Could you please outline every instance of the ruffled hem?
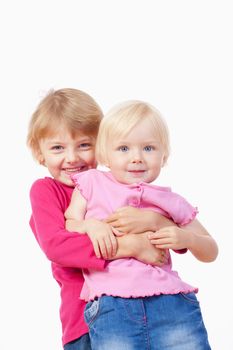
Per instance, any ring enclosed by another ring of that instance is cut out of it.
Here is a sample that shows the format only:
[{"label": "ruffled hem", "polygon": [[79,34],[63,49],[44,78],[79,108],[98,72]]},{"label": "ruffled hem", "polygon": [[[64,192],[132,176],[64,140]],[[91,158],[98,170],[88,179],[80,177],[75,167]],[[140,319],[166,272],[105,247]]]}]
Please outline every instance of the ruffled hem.
[{"label": "ruffled hem", "polygon": [[[137,293],[132,293],[106,292],[97,292],[91,293],[91,294],[88,299],[84,299],[84,300],[89,301],[93,300],[97,297],[100,297],[104,295],[108,296],[126,298],[143,298],[155,296],[164,295],[172,295],[182,293],[186,294],[194,292],[194,293],[198,293],[198,288],[190,287],[191,288],[178,289],[174,289],[169,291],[165,290],[151,292]],[[82,294],[81,297],[82,299]]]},{"label": "ruffled hem", "polygon": [[88,199],[86,195],[85,194],[85,190],[82,189],[81,184],[77,183],[75,185],[75,189],[77,189],[85,200],[88,201]]},{"label": "ruffled hem", "polygon": [[194,220],[196,216],[199,212],[197,207],[196,206],[191,214],[191,216],[181,223],[179,224],[180,226],[184,226],[188,224]]}]

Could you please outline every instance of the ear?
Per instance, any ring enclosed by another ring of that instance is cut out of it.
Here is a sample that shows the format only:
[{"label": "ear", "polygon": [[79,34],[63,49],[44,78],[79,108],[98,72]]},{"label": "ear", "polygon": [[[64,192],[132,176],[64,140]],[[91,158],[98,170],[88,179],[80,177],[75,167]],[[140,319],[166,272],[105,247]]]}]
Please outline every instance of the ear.
[{"label": "ear", "polygon": [[109,159],[104,159],[102,165],[105,167],[110,168]]},{"label": "ear", "polygon": [[43,156],[40,152],[37,157],[38,161],[40,165],[44,165],[45,167],[45,161]]},{"label": "ear", "polygon": [[167,161],[167,158],[164,154],[161,162],[161,167],[164,167],[166,165]]}]

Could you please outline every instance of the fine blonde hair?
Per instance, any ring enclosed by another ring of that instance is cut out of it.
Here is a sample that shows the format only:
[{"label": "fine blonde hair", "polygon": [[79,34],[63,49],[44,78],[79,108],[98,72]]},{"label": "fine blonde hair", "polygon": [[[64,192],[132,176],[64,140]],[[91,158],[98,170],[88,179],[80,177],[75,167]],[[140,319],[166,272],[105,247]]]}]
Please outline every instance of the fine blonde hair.
[{"label": "fine blonde hair", "polygon": [[114,139],[126,136],[138,123],[144,119],[148,119],[151,121],[154,128],[155,136],[163,146],[164,152],[164,162],[166,162],[169,156],[170,150],[169,132],[165,121],[159,111],[149,103],[137,100],[131,100],[118,104],[109,111],[101,121],[98,135],[96,143],[96,158],[99,164],[106,165],[108,164],[108,153],[109,143]]},{"label": "fine blonde hair", "polygon": [[70,132],[73,137],[79,132],[96,138],[98,131],[100,122],[103,116],[102,110],[92,97],[83,91],[71,88],[65,88],[57,90],[52,89],[48,93],[41,101],[32,115],[29,124],[27,139],[27,146],[31,149],[33,157],[39,162],[40,156],[40,141],[45,138],[53,136],[60,126],[65,127]]}]

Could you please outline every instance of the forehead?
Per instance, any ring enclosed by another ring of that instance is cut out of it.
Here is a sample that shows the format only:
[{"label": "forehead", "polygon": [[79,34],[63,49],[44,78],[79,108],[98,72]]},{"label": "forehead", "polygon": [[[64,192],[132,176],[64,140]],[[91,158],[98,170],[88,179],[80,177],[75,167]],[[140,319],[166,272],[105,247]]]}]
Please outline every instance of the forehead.
[{"label": "forehead", "polygon": [[39,141],[40,147],[45,148],[50,147],[54,145],[70,145],[74,146],[78,143],[84,143],[88,142],[95,143],[95,137],[79,132],[74,133],[76,134],[72,134],[67,130],[62,129],[55,131],[51,134],[46,136],[42,139]]},{"label": "forehead", "polygon": [[43,139],[50,140],[58,139],[56,140],[70,139],[74,139],[72,140],[79,139],[84,139],[82,138],[90,139],[94,139],[93,135],[91,135],[80,130],[71,130],[65,125],[61,124],[61,125],[56,127],[55,129],[51,129],[47,130],[46,134],[44,135]]},{"label": "forehead", "polygon": [[156,128],[152,121],[149,119],[144,119],[142,120],[141,120],[135,125],[131,128],[129,132],[125,133],[123,133],[120,137],[121,139],[130,140],[128,141],[133,140],[134,142],[138,141],[139,142],[148,140],[155,141],[159,138],[159,132]]}]

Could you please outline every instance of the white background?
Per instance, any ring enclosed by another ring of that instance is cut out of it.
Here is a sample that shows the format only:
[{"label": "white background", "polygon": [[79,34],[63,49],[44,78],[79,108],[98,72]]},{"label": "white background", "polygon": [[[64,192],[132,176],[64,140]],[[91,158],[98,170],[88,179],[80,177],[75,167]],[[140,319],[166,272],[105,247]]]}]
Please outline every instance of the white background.
[{"label": "white background", "polygon": [[28,195],[30,186],[36,178],[46,175],[46,171],[34,162],[25,144],[28,121],[37,104],[50,88],[72,87],[82,89],[92,95],[106,112],[113,104],[126,99],[136,98],[148,101],[155,105],[166,118],[171,132],[172,154],[157,183],[163,185],[171,185],[174,191],[179,192],[200,209],[199,219],[219,243],[220,253],[216,262],[209,264],[197,262],[189,253],[185,256],[174,256],[174,265],[186,281],[199,287],[199,297],[212,348],[216,350],[233,350],[232,319],[233,304],[232,299],[232,209],[232,120],[233,112],[232,94],[233,70],[232,36],[233,28],[231,1],[179,0],[119,0],[115,1],[107,0],[66,0],[14,1],[8,0],[0,4],[0,55],[1,173],[1,231],[0,346],[1,350],[21,349],[28,350],[61,350],[61,330],[59,318],[59,288],[51,276],[49,263],[38,247],[28,225],[30,210]]}]

